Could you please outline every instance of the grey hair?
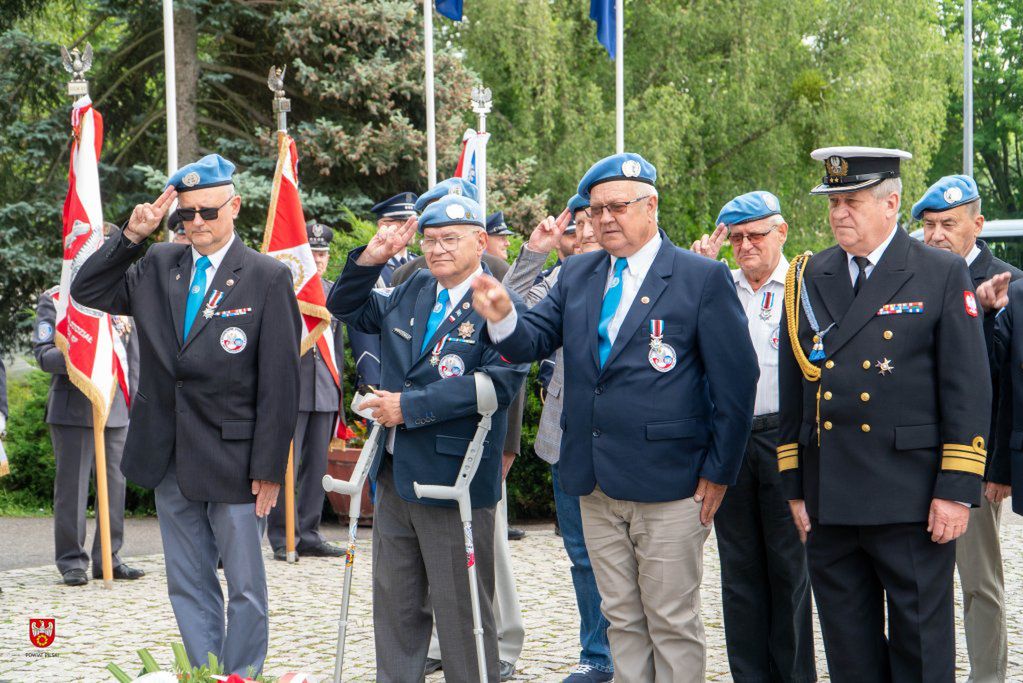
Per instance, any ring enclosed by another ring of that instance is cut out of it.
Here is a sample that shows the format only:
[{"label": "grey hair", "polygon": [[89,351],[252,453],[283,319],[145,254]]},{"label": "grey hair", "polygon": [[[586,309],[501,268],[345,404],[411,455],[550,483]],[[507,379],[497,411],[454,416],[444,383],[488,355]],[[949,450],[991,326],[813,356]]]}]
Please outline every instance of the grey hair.
[{"label": "grey hair", "polygon": [[786,223],[784,217],[780,214],[775,214],[769,217],[769,225],[773,226],[777,226]]},{"label": "grey hair", "polygon": [[979,198],[974,201],[969,203],[966,205],[967,211],[967,215],[972,219],[977,218],[982,212],[982,200]]},{"label": "grey hair", "polygon": [[899,176],[894,178],[887,178],[871,188],[872,196],[879,200],[886,199],[890,194],[894,193],[899,195],[899,204],[896,208],[896,212],[901,208],[901,204],[903,189],[902,181]]}]

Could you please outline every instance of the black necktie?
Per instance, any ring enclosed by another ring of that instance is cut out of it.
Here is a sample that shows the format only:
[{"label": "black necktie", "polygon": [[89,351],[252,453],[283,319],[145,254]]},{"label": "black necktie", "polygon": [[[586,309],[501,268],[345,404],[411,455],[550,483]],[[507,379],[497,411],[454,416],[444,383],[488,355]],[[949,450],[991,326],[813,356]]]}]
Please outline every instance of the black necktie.
[{"label": "black necktie", "polygon": [[866,269],[870,264],[868,257],[858,256],[854,256],[853,260],[859,270],[857,277],[853,286],[854,297],[860,292],[862,285],[867,278]]}]

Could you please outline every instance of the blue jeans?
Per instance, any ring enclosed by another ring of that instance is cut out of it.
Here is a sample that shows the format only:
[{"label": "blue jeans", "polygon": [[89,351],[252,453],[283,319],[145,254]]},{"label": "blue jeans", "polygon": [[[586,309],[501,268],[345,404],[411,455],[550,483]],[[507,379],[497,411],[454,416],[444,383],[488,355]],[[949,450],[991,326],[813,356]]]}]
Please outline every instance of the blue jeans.
[{"label": "blue jeans", "polygon": [[607,635],[608,622],[601,612],[601,600],[585,544],[578,497],[567,494],[560,488],[559,465],[555,463],[552,467],[552,477],[556,510],[565,548],[572,564],[571,572],[580,616],[580,640],[581,646],[580,663],[589,665],[604,672],[614,672]]}]

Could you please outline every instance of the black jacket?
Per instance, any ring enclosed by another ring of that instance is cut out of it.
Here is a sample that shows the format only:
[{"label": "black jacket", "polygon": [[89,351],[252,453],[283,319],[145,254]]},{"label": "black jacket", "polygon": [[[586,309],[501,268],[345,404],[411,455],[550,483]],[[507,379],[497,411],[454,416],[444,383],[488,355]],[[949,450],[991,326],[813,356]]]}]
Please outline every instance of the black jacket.
[{"label": "black jacket", "polygon": [[110,313],[134,316],[140,344],[140,380],[133,404],[122,464],[123,473],[131,480],[150,489],[160,483],[173,457],[180,489],[189,500],[231,503],[252,503],[251,479],[282,483],[298,412],[300,319],[289,268],[270,257],[257,253],[235,238],[214,275],[202,307],[216,291],[223,294],[213,316],[198,313],[187,341],[181,342],[193,251],[186,245],[155,243],[146,250],[116,233],[86,261],[72,285],[72,295],[78,302]]}]

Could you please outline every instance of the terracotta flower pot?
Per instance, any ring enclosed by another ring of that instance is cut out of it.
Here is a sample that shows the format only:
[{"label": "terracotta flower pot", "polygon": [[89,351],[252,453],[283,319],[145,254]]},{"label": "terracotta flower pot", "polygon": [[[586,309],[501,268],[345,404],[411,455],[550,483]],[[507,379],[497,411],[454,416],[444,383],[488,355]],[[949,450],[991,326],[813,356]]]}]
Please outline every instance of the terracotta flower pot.
[{"label": "terracotta flower pot", "polygon": [[[337,479],[350,480],[362,449],[356,448],[336,447],[331,449],[328,454],[327,473]],[[373,508],[370,483],[367,479],[363,491],[359,522],[363,526],[372,526]],[[344,523],[348,524],[349,496],[332,492],[328,492],[328,496],[331,506]]]}]

